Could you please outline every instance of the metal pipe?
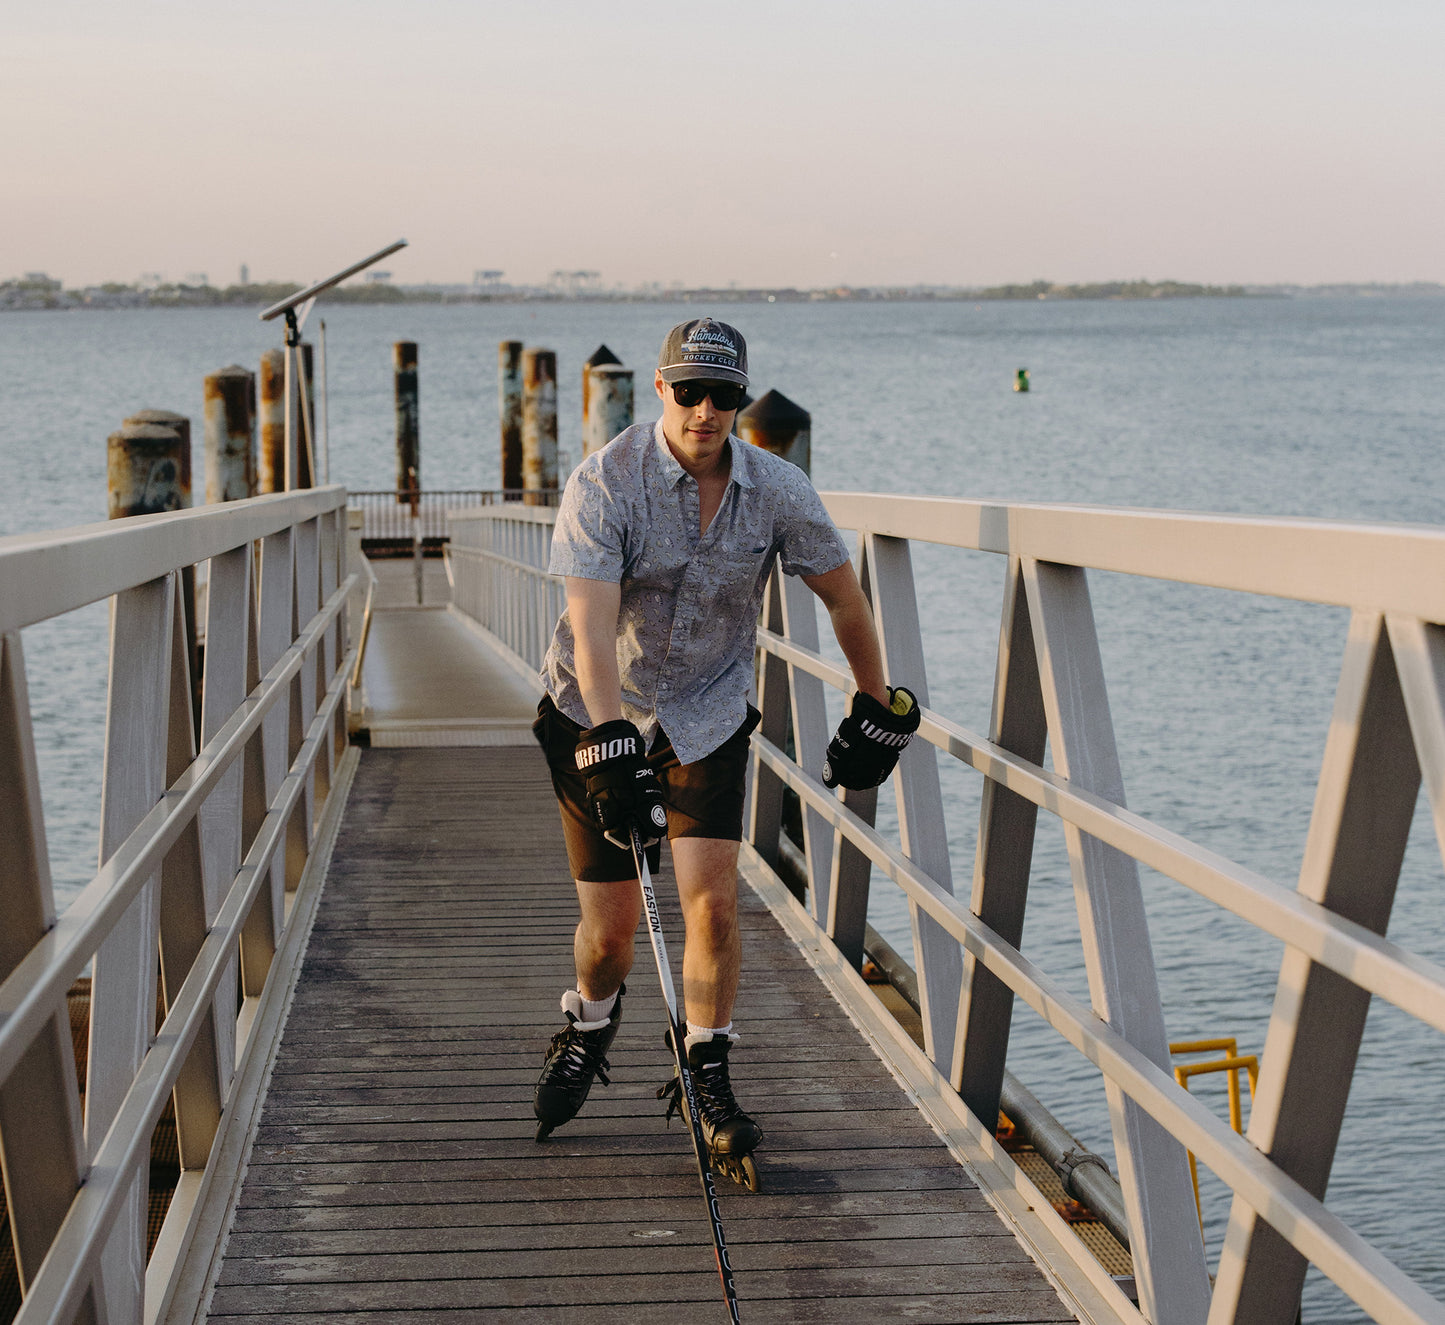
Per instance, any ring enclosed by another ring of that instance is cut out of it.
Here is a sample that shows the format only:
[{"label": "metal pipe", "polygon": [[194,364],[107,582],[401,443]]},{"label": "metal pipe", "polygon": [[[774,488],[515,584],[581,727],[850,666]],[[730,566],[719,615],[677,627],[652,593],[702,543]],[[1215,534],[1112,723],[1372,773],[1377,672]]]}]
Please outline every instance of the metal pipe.
[{"label": "metal pipe", "polygon": [[261,353],[258,383],[258,446],[255,490],[258,495],[285,491],[286,458],[285,377],[287,353],[281,349],[269,349]]},{"label": "metal pipe", "polygon": [[634,421],[634,372],[617,363],[590,367],[585,378],[590,384],[588,412],[583,416],[583,457],[599,450]]},{"label": "metal pipe", "polygon": [[394,388],[395,398],[397,502],[414,502],[414,494],[420,490],[419,465],[419,426],[418,351],[416,342],[400,341],[393,345]]},{"label": "metal pipe", "polygon": [[256,376],[244,367],[232,364],[206,376],[203,383],[203,420],[205,487],[205,502],[211,504],[246,498],[252,495],[256,404]]},{"label": "metal pipe", "polygon": [[179,478],[184,507],[191,507],[192,501],[191,424],[189,417],[167,410],[145,409],[126,417],[122,422],[122,426],[151,424],[172,429],[179,434],[181,441],[179,456],[180,473]]},{"label": "metal pipe", "polygon": [[296,400],[300,426],[298,434],[295,487],[307,488],[316,486],[316,418],[312,344],[303,341],[294,348],[299,358],[300,379],[297,384]]},{"label": "metal pipe", "polygon": [[757,445],[798,465],[806,474],[811,472],[810,414],[776,390],[771,390],[737,414],[735,427],[740,440]]},{"label": "metal pipe", "polygon": [[526,504],[543,505],[547,499],[541,494],[557,489],[557,401],[556,356],[552,350],[530,347],[523,352],[522,477]]},{"label": "metal pipe", "polygon": [[523,486],[522,459],[522,368],[523,341],[508,340],[498,343],[499,414],[501,455],[501,487],[510,492],[519,492]]},{"label": "metal pipe", "polygon": [[326,322],[322,318],[319,322],[318,342],[321,456],[321,483],[328,486],[330,482],[329,449],[329,413],[326,347]]},{"label": "metal pipe", "polygon": [[[1030,1145],[1057,1173],[1067,1194],[1093,1212],[1123,1247],[1129,1247],[1129,1227],[1120,1187],[1104,1159],[1083,1146],[1016,1076],[1005,1070],[1000,1105],[1021,1139]],[[870,925],[865,926],[865,952],[903,998],[918,1012],[921,1006],[915,973],[909,963]]]},{"label": "metal pipe", "polygon": [[107,438],[108,517],[112,519],[184,509],[188,505],[181,482],[183,443],[181,434],[174,428],[154,423],[125,424]]},{"label": "metal pipe", "polygon": [[617,365],[622,363],[604,342],[593,353],[582,365],[581,396],[582,442],[582,454],[584,458],[589,452],[588,440],[591,434],[589,425],[591,417],[592,387],[591,368],[607,365]]},{"label": "metal pipe", "polygon": [[399,239],[386,247],[334,274],[284,299],[262,311],[259,316],[262,321],[270,320],[315,298],[317,294],[335,285],[407,245],[408,241]]}]

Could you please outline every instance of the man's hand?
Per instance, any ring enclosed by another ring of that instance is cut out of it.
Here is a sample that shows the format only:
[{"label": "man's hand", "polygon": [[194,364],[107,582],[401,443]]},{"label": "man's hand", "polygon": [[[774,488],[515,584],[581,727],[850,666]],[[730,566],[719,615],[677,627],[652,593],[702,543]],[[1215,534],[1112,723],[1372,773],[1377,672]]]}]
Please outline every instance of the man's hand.
[{"label": "man's hand", "polygon": [[642,737],[634,724],[622,718],[601,724],[581,734],[574,749],[577,770],[585,775],[587,802],[592,815],[608,840],[622,849],[631,848],[630,831],[636,827],[645,847],[656,843],[665,835],[667,820],[660,783],[644,757]]},{"label": "man's hand", "polygon": [[830,788],[841,785],[850,790],[862,790],[878,786],[891,774],[901,753],[919,727],[921,715],[914,695],[905,688],[889,688],[890,705],[886,707],[862,690],[854,695],[850,713],[844,718],[827,749],[823,767],[823,783]]}]

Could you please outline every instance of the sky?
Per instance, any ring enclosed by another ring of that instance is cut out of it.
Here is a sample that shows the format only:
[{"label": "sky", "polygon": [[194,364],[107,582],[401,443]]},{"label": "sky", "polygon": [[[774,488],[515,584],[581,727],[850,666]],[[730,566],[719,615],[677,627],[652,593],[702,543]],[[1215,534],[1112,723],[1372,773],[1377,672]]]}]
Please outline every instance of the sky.
[{"label": "sky", "polygon": [[44,5],[5,0],[0,19],[0,279],[41,269],[71,285],[203,272],[223,286],[247,263],[253,280],[315,280],[403,235],[412,245],[387,263],[396,281],[469,281],[477,269],[503,270],[509,283],[543,282],[554,269],[599,271],[603,285],[833,286],[1165,279],[1225,283],[1445,280],[1445,13],[1441,0],[1209,0],[988,0],[719,0],[710,4],[353,0],[48,0]]}]

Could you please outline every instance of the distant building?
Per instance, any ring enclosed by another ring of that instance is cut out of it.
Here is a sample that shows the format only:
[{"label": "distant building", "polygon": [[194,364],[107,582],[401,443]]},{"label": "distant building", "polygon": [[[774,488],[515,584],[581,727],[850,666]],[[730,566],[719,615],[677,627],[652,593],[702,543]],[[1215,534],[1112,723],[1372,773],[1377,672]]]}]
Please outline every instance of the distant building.
[{"label": "distant building", "polygon": [[391,280],[392,275],[391,271],[375,270],[371,270],[365,273],[364,282],[368,284],[389,284]]},{"label": "distant building", "polygon": [[249,267],[245,262],[241,262],[239,269],[239,284],[247,287],[250,283]]},{"label": "distant building", "polygon": [[160,287],[164,282],[163,273],[149,272],[141,274],[136,283],[137,287],[143,290],[154,290]]},{"label": "distant building", "polygon": [[183,284],[192,287],[206,287],[209,285],[208,274],[203,272],[193,272],[187,274],[183,279]]},{"label": "distant building", "polygon": [[474,270],[472,281],[472,286],[476,289],[488,292],[496,292],[500,288],[505,272],[501,270],[485,269]]},{"label": "distant building", "polygon": [[588,270],[569,271],[556,270],[551,273],[549,280],[549,288],[565,295],[576,295],[599,292],[600,288],[600,272]]}]

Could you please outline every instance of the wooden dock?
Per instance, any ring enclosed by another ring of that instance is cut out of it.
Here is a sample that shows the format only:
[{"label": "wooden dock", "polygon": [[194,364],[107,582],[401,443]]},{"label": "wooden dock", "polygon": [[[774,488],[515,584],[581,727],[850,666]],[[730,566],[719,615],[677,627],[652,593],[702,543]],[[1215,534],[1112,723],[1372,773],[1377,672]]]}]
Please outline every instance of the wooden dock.
[{"label": "wooden dock", "polygon": [[[614,1051],[612,1086],[596,1086],[583,1114],[540,1146],[533,1141],[532,1089],[569,967],[575,906],[545,767],[534,748],[372,749],[363,753],[273,1075],[209,1316],[217,1325],[250,1322],[651,1321],[726,1319],[686,1130],[665,1124],[654,1089],[670,1075],[661,998],[647,961],[638,961]],[[1064,1321],[1074,1318],[758,900],[743,888],[744,992],[739,1008],[734,1084],[766,1132],[760,1195],[720,1182],[721,1205],[746,1321]],[[674,959],[682,943],[665,853],[659,893],[670,900]]]}]

